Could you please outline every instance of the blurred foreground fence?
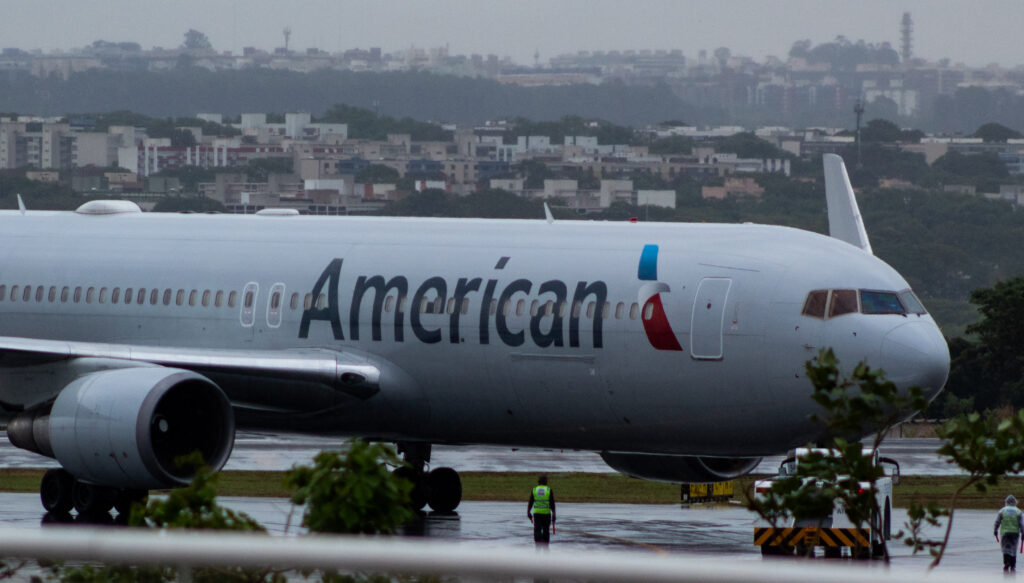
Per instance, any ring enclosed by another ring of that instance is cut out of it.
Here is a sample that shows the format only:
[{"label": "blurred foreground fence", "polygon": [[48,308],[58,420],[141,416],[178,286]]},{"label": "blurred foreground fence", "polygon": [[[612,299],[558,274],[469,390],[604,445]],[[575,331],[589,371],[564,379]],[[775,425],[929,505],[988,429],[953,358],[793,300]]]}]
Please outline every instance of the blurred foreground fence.
[{"label": "blurred foreground fence", "polygon": [[842,583],[927,581],[931,583],[961,583],[968,574],[972,583],[1005,581],[994,564],[992,574],[936,571],[926,575],[924,559],[910,571],[906,565],[894,572],[878,562],[860,564],[833,561],[795,560],[763,560],[757,555],[739,559],[734,555],[696,557],[620,551],[588,551],[554,545],[548,552],[538,552],[531,548],[485,548],[468,543],[428,541],[400,538],[311,535],[290,537],[228,532],[49,527],[28,529],[0,528],[0,557],[46,559],[59,561],[174,566],[186,581],[193,568],[211,566],[271,567],[286,569],[310,569],[501,578],[527,577],[595,581],[612,581],[820,583],[824,581]]}]

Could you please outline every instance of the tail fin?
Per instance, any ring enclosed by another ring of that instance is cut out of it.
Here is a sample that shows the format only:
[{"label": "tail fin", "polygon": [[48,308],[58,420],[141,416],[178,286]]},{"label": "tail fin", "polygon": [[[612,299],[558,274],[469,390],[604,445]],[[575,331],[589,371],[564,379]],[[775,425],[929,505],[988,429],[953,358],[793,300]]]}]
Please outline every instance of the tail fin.
[{"label": "tail fin", "polygon": [[868,253],[873,253],[863,222],[861,214],[842,158],[834,154],[825,154],[823,157],[826,195],[829,223],[829,233],[831,237],[844,241],[862,249]]}]

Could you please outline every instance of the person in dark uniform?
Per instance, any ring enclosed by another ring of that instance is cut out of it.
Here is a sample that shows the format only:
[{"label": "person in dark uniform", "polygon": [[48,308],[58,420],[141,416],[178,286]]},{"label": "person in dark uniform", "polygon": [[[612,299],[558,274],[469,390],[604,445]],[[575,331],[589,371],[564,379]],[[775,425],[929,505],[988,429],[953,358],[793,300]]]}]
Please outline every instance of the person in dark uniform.
[{"label": "person in dark uniform", "polygon": [[528,504],[527,513],[529,520],[534,524],[534,540],[537,545],[545,545],[549,544],[551,534],[555,529],[556,510],[554,496],[548,484],[547,475],[539,475],[538,480],[538,485],[532,490]]},{"label": "person in dark uniform", "polygon": [[1022,511],[1017,508],[1017,500],[1012,494],[1005,499],[1005,506],[998,512],[994,526],[994,533],[996,540],[1000,542],[1003,556],[1003,571],[1015,572],[1017,548],[1018,542],[1024,529],[1024,521],[1022,521]]}]

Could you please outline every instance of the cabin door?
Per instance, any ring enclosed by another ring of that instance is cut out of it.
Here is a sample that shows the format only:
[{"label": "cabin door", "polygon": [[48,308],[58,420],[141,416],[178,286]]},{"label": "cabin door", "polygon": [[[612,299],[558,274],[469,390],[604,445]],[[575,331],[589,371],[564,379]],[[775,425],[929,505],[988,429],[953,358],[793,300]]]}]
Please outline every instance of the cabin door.
[{"label": "cabin door", "polygon": [[725,308],[731,286],[731,278],[705,278],[700,281],[695,297],[692,315],[690,348],[692,358],[700,360],[721,360],[723,356],[723,329]]}]

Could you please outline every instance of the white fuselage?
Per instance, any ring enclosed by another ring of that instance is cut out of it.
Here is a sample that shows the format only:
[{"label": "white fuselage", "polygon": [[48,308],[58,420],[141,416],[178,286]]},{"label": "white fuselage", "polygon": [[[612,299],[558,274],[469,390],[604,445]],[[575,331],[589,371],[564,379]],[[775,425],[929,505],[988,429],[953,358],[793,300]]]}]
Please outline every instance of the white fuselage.
[{"label": "white fuselage", "polygon": [[[819,429],[807,419],[816,410],[803,367],[821,348],[832,347],[848,368],[861,360],[885,369],[900,386],[921,385],[932,396],[941,389],[948,371],[948,355],[942,335],[928,314],[850,314],[824,319],[801,315],[809,291],[819,289],[907,290],[906,280],[879,259],[839,240],[795,229],[772,226],[483,220],[132,214],[104,216],[33,212],[0,213],[0,336],[144,346],[263,351],[322,348],[358,355],[386,369],[379,394],[359,399],[309,384],[250,378],[215,378],[239,409],[241,425],[434,442],[479,443],[729,456],[774,454],[814,439]],[[0,384],[0,401],[30,406],[58,393],[25,395],[16,388]],[[663,319],[648,305],[653,295],[659,297]]]}]

